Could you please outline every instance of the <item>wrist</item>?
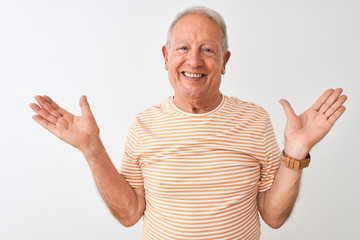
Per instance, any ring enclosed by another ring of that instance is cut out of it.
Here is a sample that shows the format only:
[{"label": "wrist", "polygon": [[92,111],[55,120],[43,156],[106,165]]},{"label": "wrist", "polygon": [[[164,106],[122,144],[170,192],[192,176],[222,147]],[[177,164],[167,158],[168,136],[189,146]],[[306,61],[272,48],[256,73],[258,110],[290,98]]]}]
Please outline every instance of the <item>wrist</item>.
[{"label": "wrist", "polygon": [[281,160],[281,164],[288,168],[293,169],[300,170],[309,166],[310,160],[310,154],[308,153],[306,157],[301,159],[296,159],[292,158],[289,156],[283,151],[281,157],[280,162]]},{"label": "wrist", "polygon": [[90,156],[93,156],[99,154],[103,146],[102,142],[99,136],[98,136],[91,138],[91,139],[88,144],[78,149],[83,153],[83,154],[86,158]]},{"label": "wrist", "polygon": [[295,159],[305,159],[306,157],[309,153],[311,148],[301,145],[297,144],[285,143],[285,146],[283,152],[288,156]]}]

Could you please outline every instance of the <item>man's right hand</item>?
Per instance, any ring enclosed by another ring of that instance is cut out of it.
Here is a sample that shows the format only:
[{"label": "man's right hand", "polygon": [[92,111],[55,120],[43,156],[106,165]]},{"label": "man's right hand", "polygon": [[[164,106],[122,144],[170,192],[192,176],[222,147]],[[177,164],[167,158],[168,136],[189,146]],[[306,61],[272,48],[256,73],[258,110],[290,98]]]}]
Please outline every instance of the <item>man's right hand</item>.
[{"label": "man's right hand", "polygon": [[128,227],[134,225],[142,217],[145,207],[145,193],[143,188],[138,188],[132,189],[131,187],[121,174],[117,171],[107,153],[99,137],[99,129],[85,96],[80,97],[80,104],[82,116],[75,116],[57,105],[52,99],[46,96],[34,96],[38,104],[33,103],[29,106],[37,113],[32,118],[39,124],[59,138],[77,148],[83,153],[92,171],[98,189],[102,197],[112,213],[123,225]]},{"label": "man's right hand", "polygon": [[48,96],[34,96],[38,104],[32,103],[28,106],[38,115],[34,115],[33,118],[36,122],[59,138],[82,151],[90,147],[98,141],[100,131],[87,101],[86,96],[82,96],[79,102],[82,114],[82,116],[75,116],[62,108],[57,104]]}]

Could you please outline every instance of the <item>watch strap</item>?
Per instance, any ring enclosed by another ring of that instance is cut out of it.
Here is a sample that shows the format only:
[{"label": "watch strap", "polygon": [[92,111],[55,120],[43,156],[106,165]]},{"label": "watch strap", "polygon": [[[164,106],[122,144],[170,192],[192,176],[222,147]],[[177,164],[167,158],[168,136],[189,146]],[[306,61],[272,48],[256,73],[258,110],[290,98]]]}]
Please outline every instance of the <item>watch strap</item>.
[{"label": "watch strap", "polygon": [[284,151],[283,150],[281,157],[281,164],[288,168],[293,169],[302,169],[309,166],[310,160],[311,159],[310,154],[307,155],[305,159],[301,160],[296,159],[292,158],[291,157],[286,155]]}]

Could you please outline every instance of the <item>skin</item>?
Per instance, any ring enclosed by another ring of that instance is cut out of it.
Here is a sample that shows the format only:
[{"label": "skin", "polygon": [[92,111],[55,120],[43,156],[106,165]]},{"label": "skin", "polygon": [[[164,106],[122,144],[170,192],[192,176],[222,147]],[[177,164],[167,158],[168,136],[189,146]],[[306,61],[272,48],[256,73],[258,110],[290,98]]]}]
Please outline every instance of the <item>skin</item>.
[{"label": "skin", "polygon": [[[335,90],[331,89],[326,90],[310,108],[300,115],[296,115],[289,102],[283,99],[280,100],[286,115],[287,121],[285,131],[285,145],[284,152],[289,156],[296,159],[304,159],[314,145],[320,141],[330,130],[333,125],[345,111],[344,103],[347,99],[347,95],[341,95],[343,90],[339,88]],[[282,164],[275,177],[272,187],[267,191],[258,194],[258,205],[259,211],[264,221],[270,226],[274,228],[280,228],[289,216],[294,206],[299,190],[302,170],[297,170],[286,168]]]},{"label": "skin", "polygon": [[[230,57],[230,51],[222,52],[222,42],[223,34],[220,26],[209,18],[201,14],[192,14],[184,17],[177,22],[172,30],[169,50],[165,45],[162,49],[165,62],[165,68],[168,72],[169,80],[174,90],[174,101],[175,105],[186,112],[195,113],[205,113],[210,111],[218,106],[222,100],[222,96],[219,89],[221,81],[221,75],[225,73],[225,67]],[[185,75],[186,73],[201,74],[201,77],[192,78]]]},{"label": "skin", "polygon": [[[225,67],[231,52],[222,52],[222,32],[217,24],[203,15],[193,14],[183,18],[174,26],[169,49],[164,46],[162,49],[165,62],[165,68],[168,72],[170,82],[174,89],[174,103],[181,109],[190,113],[202,113],[210,111],[218,106],[221,101],[221,93],[219,89],[221,81],[221,75],[225,73]],[[81,116],[75,116],[62,108],[47,96],[35,96],[37,103],[30,104],[31,109],[37,114],[32,117],[36,122],[59,138],[77,148],[83,153],[91,169],[100,194],[115,217],[125,226],[132,226],[142,217],[145,207],[144,188],[131,188],[125,179],[121,176],[112,163],[99,137],[99,128],[92,113],[88,101],[84,95],[80,99]],[[300,115],[296,115],[289,103],[285,99],[280,100],[285,112],[287,119],[285,131],[285,151],[288,156],[298,159],[304,159],[313,146],[327,134],[336,121],[345,111],[344,103],[348,97],[342,94],[342,89],[327,89],[310,108]],[[273,184],[270,190],[258,194],[258,209],[265,222],[273,228],[278,228],[286,221],[294,206],[299,189],[302,170],[294,170],[281,166],[277,173]],[[190,77],[183,73],[200,74],[198,78]]]},{"label": "skin", "polygon": [[91,111],[87,100],[85,96],[80,97],[80,105],[82,116],[75,116],[57,105],[49,96],[34,96],[38,104],[34,103],[30,104],[31,109],[37,113],[32,117],[36,122],[62,140],[79,149],[85,157],[90,167],[98,189],[103,199],[114,216],[122,225],[129,227],[135,224],[142,217],[145,207],[145,196],[143,188],[138,188],[132,189],[128,183],[116,169],[109,157],[100,139],[99,134],[100,130]]}]

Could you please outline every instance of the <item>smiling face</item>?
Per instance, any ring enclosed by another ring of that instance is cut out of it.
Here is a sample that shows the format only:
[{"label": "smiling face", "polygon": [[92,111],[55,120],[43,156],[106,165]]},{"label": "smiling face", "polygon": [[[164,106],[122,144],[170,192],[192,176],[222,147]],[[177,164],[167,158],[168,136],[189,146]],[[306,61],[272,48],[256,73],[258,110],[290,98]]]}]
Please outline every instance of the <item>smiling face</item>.
[{"label": "smiling face", "polygon": [[179,20],[172,29],[169,49],[163,46],[163,54],[165,61],[165,68],[168,72],[170,82],[175,92],[175,100],[180,101],[209,101],[221,99],[221,94],[219,89],[221,81],[221,75],[225,73],[225,66],[230,56],[229,50],[223,53],[222,44],[223,33],[219,25],[211,19],[204,15],[200,14],[192,14],[184,17]]}]

